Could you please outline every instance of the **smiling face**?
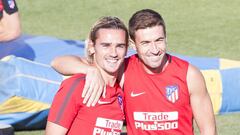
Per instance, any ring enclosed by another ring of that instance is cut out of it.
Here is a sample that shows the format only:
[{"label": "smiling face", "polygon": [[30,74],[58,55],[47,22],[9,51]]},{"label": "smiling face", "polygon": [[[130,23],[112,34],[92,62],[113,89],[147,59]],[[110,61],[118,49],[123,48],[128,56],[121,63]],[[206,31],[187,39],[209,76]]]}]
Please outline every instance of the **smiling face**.
[{"label": "smiling face", "polygon": [[113,75],[117,75],[116,74],[121,64],[123,63],[125,55],[126,55],[127,47],[125,31],[121,29],[99,29],[97,33],[97,38],[95,43],[96,44],[91,47],[91,50],[93,50],[94,59],[94,63],[102,70],[103,70],[109,74]]},{"label": "smiling face", "polygon": [[141,59],[144,65],[144,69],[148,72],[151,73],[160,70],[161,66],[161,65],[166,57],[165,55],[166,53],[166,39],[163,28],[161,25],[157,25],[157,26],[150,27],[143,29],[138,29],[135,33],[135,44],[136,50],[140,59]]}]

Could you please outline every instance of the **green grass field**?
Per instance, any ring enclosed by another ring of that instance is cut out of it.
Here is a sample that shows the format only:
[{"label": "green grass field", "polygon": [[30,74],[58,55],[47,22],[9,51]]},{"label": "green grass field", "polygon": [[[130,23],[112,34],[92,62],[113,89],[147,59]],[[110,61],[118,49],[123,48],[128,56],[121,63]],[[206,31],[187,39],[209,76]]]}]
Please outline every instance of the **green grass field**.
[{"label": "green grass field", "polygon": [[[166,21],[167,27],[168,48],[170,52],[193,56],[221,57],[236,60],[240,60],[240,13],[240,1],[234,0],[210,0],[212,1],[204,0],[195,1],[189,0],[182,1],[170,0],[148,0],[150,1],[138,0],[131,1],[125,0],[118,1],[110,0],[104,0],[100,1],[92,0],[83,0],[79,1],[75,0],[37,0],[18,0],[18,4],[21,14],[23,32],[27,34],[40,35],[45,35],[57,37],[63,39],[75,39],[84,40],[92,24],[101,16],[117,16],[123,19],[126,24],[131,15],[137,10],[145,8],[150,8],[160,12]],[[240,114],[220,115],[216,116],[219,135],[240,135],[240,126],[239,122],[240,118]],[[43,131],[30,131],[26,132],[16,132],[16,135],[39,135],[43,134]]]},{"label": "green grass field", "polygon": [[108,15],[120,17],[127,23],[131,15],[137,10],[145,8],[150,8],[160,12],[166,21],[169,51],[182,54],[197,56],[204,56],[228,58],[238,60],[240,60],[240,53],[238,53],[240,49],[240,22],[240,7],[239,9],[240,1],[234,0],[224,1],[226,0],[210,0],[212,1],[204,0],[195,1],[189,0],[182,1],[170,0],[151,0],[147,1],[139,0],[130,1],[126,0],[117,1],[113,0],[104,0],[100,1],[92,0],[83,0],[79,1],[73,0],[50,0],[52,1],[42,0],[35,1],[33,0],[19,0],[18,3],[21,13],[22,24],[24,33],[39,35],[46,35],[53,36],[64,39],[85,39],[86,36],[91,26],[99,17]]}]

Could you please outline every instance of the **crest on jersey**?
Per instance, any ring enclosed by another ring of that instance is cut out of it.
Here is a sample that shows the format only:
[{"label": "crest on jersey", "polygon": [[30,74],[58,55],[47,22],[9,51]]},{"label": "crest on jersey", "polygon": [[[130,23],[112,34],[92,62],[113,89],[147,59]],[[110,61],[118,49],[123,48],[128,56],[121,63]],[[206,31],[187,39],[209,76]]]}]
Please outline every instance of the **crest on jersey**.
[{"label": "crest on jersey", "polygon": [[118,103],[122,111],[124,111],[123,108],[123,101],[122,96],[119,95],[118,98]]},{"label": "crest on jersey", "polygon": [[14,0],[8,0],[8,4],[11,9],[14,9],[15,5]]},{"label": "crest on jersey", "polygon": [[170,85],[166,87],[166,97],[168,100],[169,101],[173,103],[175,103],[179,98],[179,89],[178,85]]}]

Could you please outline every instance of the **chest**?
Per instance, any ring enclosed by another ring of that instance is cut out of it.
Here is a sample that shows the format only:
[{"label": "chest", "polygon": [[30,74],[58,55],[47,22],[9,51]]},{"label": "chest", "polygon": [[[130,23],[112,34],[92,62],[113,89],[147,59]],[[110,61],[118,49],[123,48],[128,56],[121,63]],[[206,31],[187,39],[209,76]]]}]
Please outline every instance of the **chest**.
[{"label": "chest", "polygon": [[133,71],[129,74],[126,74],[124,86],[124,92],[127,106],[128,105],[135,106],[135,108],[151,108],[151,110],[162,108],[171,110],[171,108],[180,108],[189,105],[190,100],[186,81],[186,78],[182,77],[177,74],[171,74],[171,73],[152,76],[144,74],[141,73],[142,72]]},{"label": "chest", "polygon": [[118,100],[114,100],[113,102],[109,103],[107,101],[103,101],[99,103],[94,107],[88,107],[84,106],[80,108],[79,109],[75,118],[69,131],[69,134],[86,134],[84,135],[93,134],[99,134],[108,133],[108,134],[112,133],[116,134],[120,134],[123,124],[124,116],[123,109],[122,111],[120,104],[119,106]]}]

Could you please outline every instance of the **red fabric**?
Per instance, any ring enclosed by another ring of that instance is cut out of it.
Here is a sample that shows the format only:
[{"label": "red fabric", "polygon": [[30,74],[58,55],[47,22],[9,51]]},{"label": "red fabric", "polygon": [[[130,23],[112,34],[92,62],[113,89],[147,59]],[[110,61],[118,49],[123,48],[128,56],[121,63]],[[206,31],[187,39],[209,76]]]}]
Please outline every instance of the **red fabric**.
[{"label": "red fabric", "polygon": [[0,12],[4,11],[3,10],[3,5],[2,0],[0,0]]},{"label": "red fabric", "polygon": [[81,96],[83,88],[85,81],[85,75],[79,74],[64,81],[61,86],[55,97],[51,107],[49,115],[48,120],[54,123],[69,129],[68,134],[71,135],[90,135],[95,134],[97,135],[103,133],[112,132],[120,134],[123,122],[124,116],[121,106],[119,98],[123,96],[123,92],[118,85],[111,87],[107,86],[107,99],[100,99],[101,103],[107,103],[105,104],[98,104],[94,107],[87,107],[82,103],[83,99]]},{"label": "red fabric", "polygon": [[193,131],[192,122],[193,116],[190,104],[189,94],[186,81],[186,76],[189,64],[185,61],[173,56],[167,55],[170,62],[167,66],[164,71],[158,74],[148,74],[144,71],[143,66],[136,54],[126,60],[126,67],[124,85],[125,106],[125,110],[127,126],[127,131],[128,135],[159,135],[163,134],[180,135],[192,135]]}]

